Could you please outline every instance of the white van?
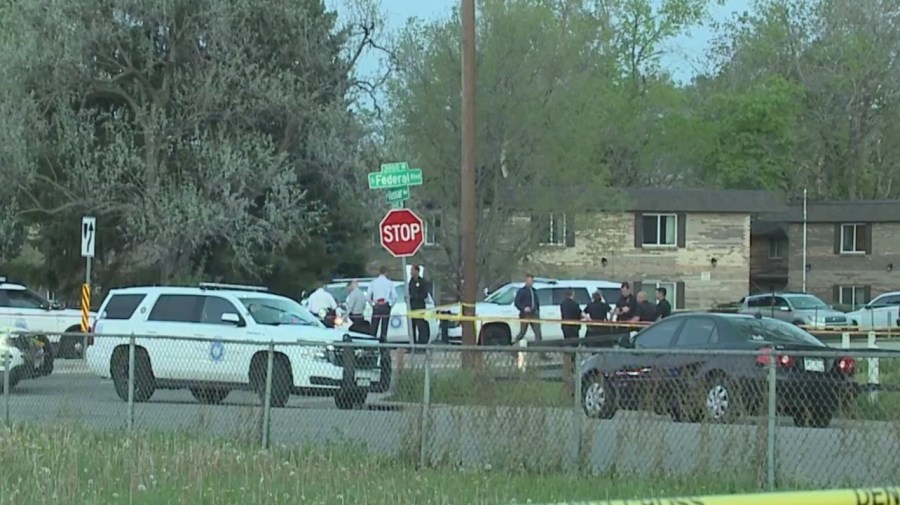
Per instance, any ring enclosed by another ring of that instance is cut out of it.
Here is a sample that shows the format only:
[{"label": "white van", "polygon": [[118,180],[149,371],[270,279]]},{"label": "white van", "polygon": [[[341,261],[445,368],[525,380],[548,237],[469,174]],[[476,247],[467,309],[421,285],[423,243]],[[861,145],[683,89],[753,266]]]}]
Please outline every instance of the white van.
[{"label": "white van", "polygon": [[[338,408],[354,408],[363,404],[370,387],[381,380],[381,360],[376,340],[368,335],[327,328],[307,310],[291,299],[266,292],[265,288],[204,283],[197,287],[135,287],[110,290],[99,311],[86,354],[88,366],[99,376],[112,379],[117,393],[124,401],[128,399],[129,335],[136,336],[134,400],[141,402],[149,400],[156,389],[189,389],[198,401],[211,404],[221,403],[233,389],[250,389],[265,397],[269,343],[276,343],[272,374],[271,406],[283,408],[291,395],[324,390],[332,391]],[[355,350],[355,387],[344,388],[343,351],[332,344],[349,340],[364,348]],[[252,341],[245,344],[230,343],[226,340]],[[296,345],[299,341],[313,345]]]}]

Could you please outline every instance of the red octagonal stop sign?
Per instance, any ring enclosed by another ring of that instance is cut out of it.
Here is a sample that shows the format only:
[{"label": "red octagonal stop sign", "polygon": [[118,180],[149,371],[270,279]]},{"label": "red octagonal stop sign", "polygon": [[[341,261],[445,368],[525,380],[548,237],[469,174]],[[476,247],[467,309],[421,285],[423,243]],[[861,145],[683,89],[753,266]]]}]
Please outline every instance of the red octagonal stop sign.
[{"label": "red octagonal stop sign", "polygon": [[395,257],[404,257],[413,256],[420,248],[424,241],[424,232],[422,219],[409,209],[392,209],[386,214],[379,226],[381,245]]}]

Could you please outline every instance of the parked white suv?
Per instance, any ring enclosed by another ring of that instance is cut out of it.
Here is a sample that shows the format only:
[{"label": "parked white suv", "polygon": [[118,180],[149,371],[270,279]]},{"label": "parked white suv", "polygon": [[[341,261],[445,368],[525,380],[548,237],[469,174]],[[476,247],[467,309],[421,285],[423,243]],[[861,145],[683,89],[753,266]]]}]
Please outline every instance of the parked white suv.
[{"label": "parked white suv", "polygon": [[[80,355],[82,339],[74,335],[60,336],[64,333],[71,334],[81,332],[81,311],[64,308],[58,304],[49,301],[21,284],[7,282],[7,277],[0,277],[0,326],[13,327],[20,331],[37,332],[45,335],[52,346],[54,355],[64,358],[74,358]],[[97,315],[90,312],[90,321]]]},{"label": "parked white suv", "polygon": [[[396,343],[410,343],[407,320],[406,285],[400,281],[394,281],[395,302],[391,309],[391,316],[386,341]],[[324,287],[333,296],[339,305],[345,303],[348,295],[348,284],[352,279],[335,279]],[[438,337],[439,322],[435,320],[427,320],[430,327],[430,335],[432,339]],[[362,291],[367,294],[369,285],[375,278],[356,278]],[[368,304],[363,315],[366,321],[372,322],[372,307]],[[351,322],[345,318],[338,327],[349,328]],[[426,304],[426,310],[435,308],[433,301],[430,297]],[[304,298],[301,302],[305,307],[308,303],[308,299]]]},{"label": "parked white suv", "polygon": [[[565,297],[568,289],[572,288],[575,292],[575,300],[584,309],[591,300],[592,293],[599,289],[607,303],[614,307],[620,296],[620,282],[585,280],[563,280],[536,278],[532,284],[537,293],[540,310],[540,318],[553,321],[541,324],[542,340],[554,340],[563,338],[560,321],[561,317],[559,305]],[[519,318],[519,311],[514,305],[517,292],[525,285],[522,281],[504,285],[488,295],[483,302],[476,303],[476,315],[488,319],[476,323],[480,341],[486,345],[509,345],[519,330],[519,325],[515,320]],[[460,342],[462,335],[461,325],[457,324],[449,324],[448,335],[450,342]],[[534,340],[533,332],[529,329],[526,335],[526,340]],[[453,314],[459,314],[459,307],[446,312]],[[502,319],[491,322],[490,318]]]},{"label": "parked white suv", "polygon": [[[136,287],[110,290],[101,307],[86,357],[89,368],[99,376],[112,379],[118,396],[124,400],[128,398],[129,335],[136,336],[134,400],[141,402],[148,401],[156,389],[189,389],[199,402],[213,404],[221,403],[233,389],[250,389],[265,397],[269,343],[276,343],[272,373],[271,406],[283,408],[291,395],[325,391],[333,393],[338,408],[353,408],[362,405],[371,386],[381,380],[381,360],[376,339],[366,335],[327,328],[307,310],[291,299],[266,292],[265,288],[205,283],[197,287]],[[333,344],[348,340],[361,346],[354,350],[354,383],[348,388],[344,380],[343,350]],[[228,339],[257,342],[250,344],[228,343]],[[301,342],[322,344],[295,345]]]}]

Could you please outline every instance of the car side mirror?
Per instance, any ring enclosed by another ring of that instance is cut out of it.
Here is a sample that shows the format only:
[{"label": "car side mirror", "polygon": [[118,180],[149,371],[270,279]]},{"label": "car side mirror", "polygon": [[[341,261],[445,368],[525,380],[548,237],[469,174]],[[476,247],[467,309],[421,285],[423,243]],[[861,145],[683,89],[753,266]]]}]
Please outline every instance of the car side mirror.
[{"label": "car side mirror", "polygon": [[238,314],[234,313],[223,313],[221,317],[221,322],[232,324],[236,326],[241,327],[245,325],[245,324]]},{"label": "car side mirror", "polygon": [[866,305],[862,308],[866,310],[871,310],[873,309],[873,305],[869,304],[871,305]]},{"label": "car side mirror", "polygon": [[483,289],[483,293],[485,297],[488,296],[490,292],[488,288],[486,287]]},{"label": "car side mirror", "polygon": [[302,299],[306,298],[309,293],[306,290],[302,290],[300,294],[300,298]]}]

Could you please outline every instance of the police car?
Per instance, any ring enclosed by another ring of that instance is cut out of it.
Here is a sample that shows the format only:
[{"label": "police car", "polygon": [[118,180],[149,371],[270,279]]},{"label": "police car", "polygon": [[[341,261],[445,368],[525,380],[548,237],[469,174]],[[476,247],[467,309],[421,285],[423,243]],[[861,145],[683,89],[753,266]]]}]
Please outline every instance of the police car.
[{"label": "police car", "polygon": [[[28,289],[25,285],[8,281],[6,277],[0,277],[0,326],[12,327],[18,330],[44,334],[54,349],[54,355],[65,358],[74,358],[80,355],[82,340],[79,336],[70,334],[81,332],[81,310],[66,309]],[[90,319],[93,320],[95,314],[90,312]],[[70,335],[60,336],[64,333]]]},{"label": "police car", "polygon": [[[135,335],[134,373],[134,401],[148,401],[157,389],[188,389],[199,402],[211,404],[221,403],[232,390],[252,389],[265,398],[269,343],[276,344],[271,379],[271,406],[283,408],[292,394],[331,392],[339,408],[353,408],[362,405],[370,388],[381,379],[380,356],[376,340],[370,336],[327,328],[307,310],[291,299],[269,293],[262,287],[202,283],[197,287],[134,287],[110,290],[101,306],[86,354],[87,364],[96,375],[112,379],[117,395],[127,401],[129,394],[129,335]],[[359,344],[355,351],[353,384],[349,387],[344,379],[343,350],[333,344],[347,341]],[[236,340],[248,343],[229,343]]]}]

